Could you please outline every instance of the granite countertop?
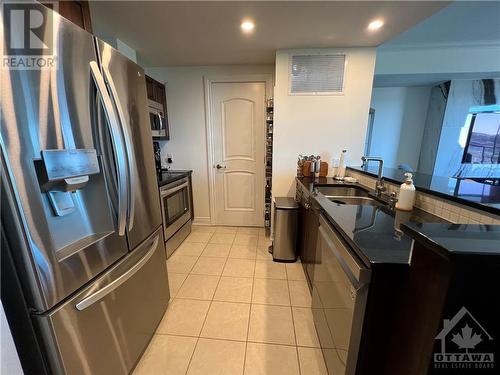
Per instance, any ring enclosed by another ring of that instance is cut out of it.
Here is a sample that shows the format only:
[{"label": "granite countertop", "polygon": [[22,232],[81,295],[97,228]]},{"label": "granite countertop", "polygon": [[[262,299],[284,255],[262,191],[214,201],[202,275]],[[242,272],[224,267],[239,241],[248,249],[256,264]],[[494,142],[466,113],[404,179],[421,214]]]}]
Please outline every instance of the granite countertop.
[{"label": "granite countertop", "polygon": [[451,256],[474,255],[492,255],[496,256],[500,255],[500,226],[475,224],[447,224],[425,223],[408,223],[403,225],[402,230],[410,235],[418,241],[424,242],[428,246],[438,251]]},{"label": "granite countertop", "polygon": [[157,173],[158,184],[159,186],[160,187],[188,176],[192,174],[192,170],[169,170],[163,169],[162,168],[161,173]]},{"label": "granite countertop", "polygon": [[[500,186],[469,179],[459,179],[451,177],[437,176],[419,173],[413,173],[414,177],[414,183],[417,190],[475,208],[499,215],[500,213]],[[384,167],[383,174],[383,180],[398,184],[402,183],[405,179],[403,170]],[[354,167],[346,167],[349,169],[376,177],[379,168],[370,165],[368,168]]]},{"label": "granite countertop", "polygon": [[[408,212],[395,211],[395,213],[384,206],[352,205],[344,205],[331,202],[323,194],[312,194],[320,206],[323,213],[328,220],[337,230],[343,238],[353,249],[364,263],[368,266],[372,266],[392,264],[397,265],[408,265],[410,258],[412,238],[396,228],[402,223],[409,222],[446,222],[445,220],[418,209]],[[310,178],[299,178],[297,179],[307,190],[312,191],[314,186],[325,185],[343,185],[358,186],[368,190],[360,185],[345,183],[329,178],[314,179]]]}]

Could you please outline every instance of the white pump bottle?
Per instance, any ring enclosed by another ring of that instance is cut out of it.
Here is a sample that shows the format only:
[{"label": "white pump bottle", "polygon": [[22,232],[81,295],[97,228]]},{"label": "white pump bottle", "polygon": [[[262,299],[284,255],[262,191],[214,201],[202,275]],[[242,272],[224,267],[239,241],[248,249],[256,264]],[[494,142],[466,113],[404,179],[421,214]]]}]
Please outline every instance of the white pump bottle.
[{"label": "white pump bottle", "polygon": [[416,190],[414,184],[413,185],[412,173],[405,173],[405,182],[401,185],[400,189],[399,198],[396,204],[396,209],[404,211],[411,211],[414,205],[416,196]]}]

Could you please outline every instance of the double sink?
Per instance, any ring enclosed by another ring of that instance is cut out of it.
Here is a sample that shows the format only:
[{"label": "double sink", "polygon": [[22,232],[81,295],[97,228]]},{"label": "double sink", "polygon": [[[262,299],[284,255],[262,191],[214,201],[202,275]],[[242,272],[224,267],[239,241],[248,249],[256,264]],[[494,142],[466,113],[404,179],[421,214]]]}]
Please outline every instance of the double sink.
[{"label": "double sink", "polygon": [[368,191],[360,187],[356,186],[320,186],[314,186],[314,191],[320,193],[324,196],[329,200],[334,203],[346,205],[358,205],[381,206],[385,206],[386,204],[372,197]]}]

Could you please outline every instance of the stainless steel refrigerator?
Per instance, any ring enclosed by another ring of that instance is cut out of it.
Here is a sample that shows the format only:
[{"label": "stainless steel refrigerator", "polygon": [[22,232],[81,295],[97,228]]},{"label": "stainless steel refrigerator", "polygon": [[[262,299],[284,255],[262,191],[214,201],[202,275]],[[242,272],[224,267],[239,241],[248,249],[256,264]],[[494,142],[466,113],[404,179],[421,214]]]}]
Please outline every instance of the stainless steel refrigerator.
[{"label": "stainless steel refrigerator", "polygon": [[[165,312],[169,298],[168,284],[158,191],[147,110],[147,96],[143,69],[100,40],[39,4],[43,18],[51,20],[39,34],[53,45],[57,66],[52,69],[1,69],[1,196],[2,262],[12,267],[1,276],[12,274],[10,279],[3,279],[2,302],[12,301],[9,324],[34,335],[17,335],[18,351],[23,352],[23,339],[28,342],[24,348],[33,345],[33,362],[38,354],[48,373],[84,374],[127,374],[133,369]],[[5,55],[7,40],[3,29],[2,49]]]}]

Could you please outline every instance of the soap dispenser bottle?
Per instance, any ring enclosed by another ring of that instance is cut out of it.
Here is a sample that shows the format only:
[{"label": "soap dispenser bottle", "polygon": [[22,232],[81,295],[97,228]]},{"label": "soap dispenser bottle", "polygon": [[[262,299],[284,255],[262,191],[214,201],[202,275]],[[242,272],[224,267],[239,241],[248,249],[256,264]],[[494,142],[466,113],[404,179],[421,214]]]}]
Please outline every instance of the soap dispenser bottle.
[{"label": "soap dispenser bottle", "polygon": [[412,176],[413,178],[412,173],[405,173],[405,182],[401,185],[400,189],[399,198],[396,204],[396,209],[404,211],[412,211],[415,201],[416,193],[415,185],[414,187]]}]

